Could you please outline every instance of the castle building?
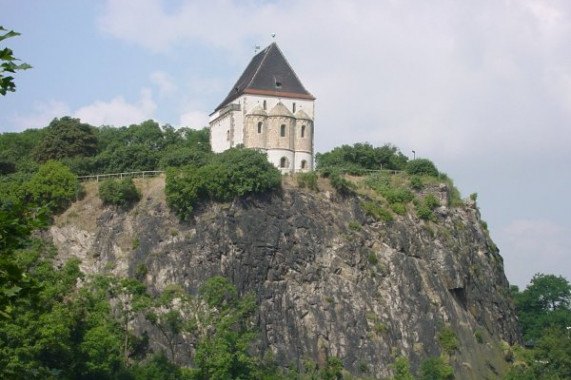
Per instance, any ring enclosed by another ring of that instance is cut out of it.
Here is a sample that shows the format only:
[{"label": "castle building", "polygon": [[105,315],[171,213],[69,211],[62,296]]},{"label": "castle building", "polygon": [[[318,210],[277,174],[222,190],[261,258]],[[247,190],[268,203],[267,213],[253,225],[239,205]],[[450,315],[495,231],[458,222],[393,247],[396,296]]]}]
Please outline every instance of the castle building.
[{"label": "castle building", "polygon": [[209,117],[211,144],[213,151],[218,153],[241,144],[247,148],[257,149],[266,153],[269,161],[285,173],[309,171],[313,170],[314,130],[314,96],[306,90],[275,42],[254,56],[228,95]]}]

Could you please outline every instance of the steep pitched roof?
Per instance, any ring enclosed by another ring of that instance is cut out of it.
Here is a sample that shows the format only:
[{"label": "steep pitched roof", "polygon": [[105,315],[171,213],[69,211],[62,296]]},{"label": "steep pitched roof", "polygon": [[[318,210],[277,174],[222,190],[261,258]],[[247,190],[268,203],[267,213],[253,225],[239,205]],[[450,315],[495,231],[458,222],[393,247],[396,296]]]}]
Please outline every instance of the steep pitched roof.
[{"label": "steep pitched roof", "polygon": [[313,95],[306,90],[281,51],[275,42],[253,57],[251,61],[223,102],[217,107],[215,111],[220,109],[235,99],[244,94],[267,95],[285,97],[291,98],[314,99]]}]

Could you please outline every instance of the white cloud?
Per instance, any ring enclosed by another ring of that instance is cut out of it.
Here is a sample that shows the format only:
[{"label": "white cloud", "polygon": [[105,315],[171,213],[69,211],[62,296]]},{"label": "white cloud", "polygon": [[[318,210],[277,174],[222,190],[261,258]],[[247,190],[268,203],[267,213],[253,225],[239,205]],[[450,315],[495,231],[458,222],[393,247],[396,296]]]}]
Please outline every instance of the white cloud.
[{"label": "white cloud", "polygon": [[137,104],[128,103],[122,96],[114,97],[110,102],[101,101],[97,101],[90,105],[79,108],[74,114],[78,118],[87,123],[97,126],[105,125],[122,126],[141,122],[153,118],[156,105],[152,98],[151,90],[144,88],[141,92],[141,97]]},{"label": "white cloud", "polygon": [[205,112],[193,110],[190,110],[181,115],[180,120],[180,126],[193,128],[194,129],[200,129],[208,125],[209,117]]},{"label": "white cloud", "polygon": [[173,94],[177,89],[177,87],[173,80],[171,76],[165,72],[161,71],[155,71],[150,76],[151,83],[152,83],[159,88],[159,92],[161,96],[165,96]]},{"label": "white cloud", "polygon": [[192,2],[181,2],[179,7],[170,11],[166,9],[168,2],[157,0],[108,0],[105,5],[105,10],[98,23],[101,30],[106,33],[132,43],[143,46],[155,52],[167,51],[181,41],[193,39],[215,46],[231,46],[241,40],[245,31],[250,34],[261,26],[256,21],[259,14],[274,6],[260,2],[241,2],[229,0],[200,1]]},{"label": "white cloud", "polygon": [[53,100],[51,100],[46,103],[36,105],[32,113],[24,116],[15,116],[12,123],[15,131],[19,131],[31,128],[44,128],[55,118],[59,118],[70,114],[69,106],[65,102]]},{"label": "white cloud", "polygon": [[504,255],[506,272],[511,281],[522,287],[526,285],[536,272],[562,275],[567,278],[571,278],[571,257],[569,253],[571,245],[571,230],[568,226],[562,225],[550,220],[540,219],[520,219],[513,221],[500,230],[500,238],[503,242],[502,251],[507,250],[512,253],[508,256]]}]

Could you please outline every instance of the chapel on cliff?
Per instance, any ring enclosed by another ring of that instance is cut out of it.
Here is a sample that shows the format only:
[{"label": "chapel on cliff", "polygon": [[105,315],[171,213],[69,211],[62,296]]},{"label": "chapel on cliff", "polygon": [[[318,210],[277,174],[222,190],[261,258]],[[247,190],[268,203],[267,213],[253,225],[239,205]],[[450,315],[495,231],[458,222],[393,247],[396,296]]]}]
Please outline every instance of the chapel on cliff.
[{"label": "chapel on cliff", "polygon": [[247,148],[257,149],[267,153],[268,159],[284,173],[302,172],[313,170],[314,130],[314,105],[315,97],[307,91],[275,42],[274,42],[254,56],[226,97],[210,116],[209,124],[212,149],[217,153],[242,144]]}]

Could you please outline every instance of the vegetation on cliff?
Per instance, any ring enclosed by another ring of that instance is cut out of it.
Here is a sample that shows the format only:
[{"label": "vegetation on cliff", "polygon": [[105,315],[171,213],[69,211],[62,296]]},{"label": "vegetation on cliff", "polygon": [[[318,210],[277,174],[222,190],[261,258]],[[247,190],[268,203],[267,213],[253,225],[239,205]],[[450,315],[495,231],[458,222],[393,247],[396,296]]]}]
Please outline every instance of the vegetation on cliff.
[{"label": "vegetation on cliff", "polygon": [[[119,278],[106,275],[86,275],[80,271],[77,258],[56,266],[54,247],[46,241],[32,237],[32,231],[46,222],[43,215],[55,216],[83,194],[76,175],[143,170],[167,169],[166,196],[170,207],[183,219],[189,219],[201,201],[227,201],[250,194],[273,191],[280,187],[282,177],[260,152],[234,148],[218,155],[210,151],[207,130],[174,129],[151,121],[122,128],[88,126],[74,118],[55,119],[46,129],[0,135],[0,271],[0,364],[7,378],[192,379],[286,379],[333,379],[350,378],[340,358],[331,355],[319,365],[310,359],[297,368],[277,367],[271,355],[259,357],[252,348],[257,338],[254,317],[258,307],[250,294],[240,294],[225,278],[215,277],[205,283],[198,294],[191,294],[179,286],[171,286],[161,292],[151,291],[141,282],[147,270],[144,266],[137,267],[132,278]],[[325,181],[344,196],[357,194],[356,203],[365,216],[376,223],[389,223],[404,217],[418,218],[425,231],[445,241],[453,241],[456,230],[435,227],[440,206],[465,206],[451,180],[426,159],[409,160],[394,146],[373,147],[369,144],[355,144],[318,155],[318,172],[298,176],[298,186],[317,192],[319,181]],[[508,358],[515,366],[504,379],[561,379],[570,377],[570,298],[571,289],[566,279],[538,274],[526,290],[512,289],[525,339],[533,348],[506,348]],[[458,338],[448,325],[442,325],[437,335],[443,356],[424,357],[413,372],[406,357],[393,356],[393,379],[453,379],[451,359],[461,347]],[[104,204],[127,206],[139,203],[139,192],[130,178],[122,182],[113,180],[100,184],[99,195]],[[133,328],[140,319],[154,327],[162,336],[165,348],[151,353],[148,336]],[[193,341],[195,350],[191,367],[179,360],[176,349],[185,339]],[[387,269],[374,252],[368,252],[367,262],[372,266],[371,276],[383,276]],[[382,336],[387,328],[373,315],[374,331]],[[349,227],[354,235],[362,232],[361,222],[352,221]],[[367,365],[363,361],[360,376],[367,379]],[[475,331],[476,340],[483,341],[482,332]]]},{"label": "vegetation on cliff", "polygon": [[261,193],[277,189],[281,186],[281,175],[278,169],[268,162],[266,155],[254,150],[234,148],[213,156],[209,163],[201,166],[189,165],[178,169],[172,168],[167,171],[166,184],[166,193],[169,206],[183,219],[188,218],[197,204],[208,200],[217,201],[228,201],[232,199],[254,193]]}]

